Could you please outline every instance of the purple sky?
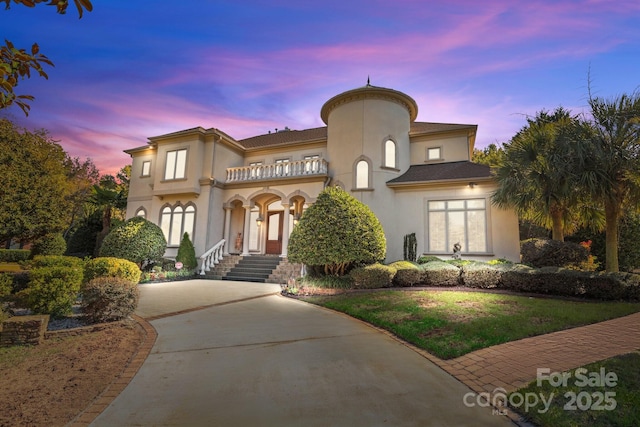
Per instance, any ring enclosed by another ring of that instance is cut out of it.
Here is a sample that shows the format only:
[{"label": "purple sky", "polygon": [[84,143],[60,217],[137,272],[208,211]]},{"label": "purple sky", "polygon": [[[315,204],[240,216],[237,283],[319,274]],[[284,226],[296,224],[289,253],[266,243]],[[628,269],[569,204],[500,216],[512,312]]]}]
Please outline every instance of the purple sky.
[{"label": "purple sky", "polygon": [[57,15],[54,8],[41,5],[33,9],[18,5],[0,11],[2,37],[12,40],[16,46],[27,48],[35,41],[56,66],[48,69],[49,81],[35,76],[18,84],[17,92],[36,96],[27,119],[17,107],[0,110],[0,114],[29,129],[46,128],[72,156],[92,158],[103,173],[114,173],[131,160],[122,150],[145,145],[148,137],[199,126],[215,127],[238,139],[263,134],[275,128],[305,129],[324,125],[318,115],[324,102],[338,93],[365,85],[369,75],[373,85],[397,89],[413,97],[419,105],[418,121],[479,124],[477,147],[507,141],[525,122],[525,116],[562,105],[576,113],[587,112],[588,73],[594,95],[608,97],[632,92],[640,87],[640,3],[636,0],[553,0],[542,1],[484,0],[349,0],[314,2],[303,0],[109,0],[94,0],[94,11],[79,19],[72,3],[66,16]]}]

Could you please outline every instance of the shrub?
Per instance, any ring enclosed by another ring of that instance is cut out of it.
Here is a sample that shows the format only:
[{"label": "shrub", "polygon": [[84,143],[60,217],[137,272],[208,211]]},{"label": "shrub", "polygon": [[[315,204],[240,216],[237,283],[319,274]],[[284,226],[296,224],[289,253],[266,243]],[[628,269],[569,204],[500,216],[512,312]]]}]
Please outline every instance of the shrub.
[{"label": "shrub", "polygon": [[33,269],[30,273],[30,281],[25,292],[27,306],[36,313],[49,314],[55,317],[59,317],[69,314],[79,292],[83,277],[82,270],[78,268],[62,267],[42,267]]},{"label": "shrub", "polygon": [[522,263],[536,267],[561,267],[572,264],[579,264],[588,261],[589,257],[589,251],[584,247],[579,244],[572,242],[563,242],[555,240],[543,239],[529,239],[521,242]]},{"label": "shrub", "polygon": [[384,259],[386,251],[386,241],[381,224],[370,208],[338,187],[328,187],[319,194],[316,202],[307,209],[292,232],[289,240],[288,257],[291,262],[305,264],[309,266],[320,266],[324,274],[340,276],[346,274],[354,265],[375,263]]},{"label": "shrub", "polygon": [[81,259],[76,257],[60,255],[36,255],[29,263],[30,268],[55,267],[64,267],[82,269],[84,265],[84,261]]},{"label": "shrub", "polygon": [[27,260],[31,255],[31,250],[15,249],[0,249],[0,262],[5,262],[10,263],[23,261]]},{"label": "shrub", "polygon": [[13,287],[13,275],[6,273],[0,273],[0,300],[8,296],[12,293]]},{"label": "shrub", "polygon": [[421,272],[422,282],[427,286],[458,286],[460,283],[460,268],[457,267],[446,262],[442,262],[433,261],[435,262],[430,262],[421,266]]},{"label": "shrub", "polygon": [[185,232],[181,241],[177,254],[176,258],[176,262],[182,262],[184,270],[185,269],[191,270],[196,268],[198,263],[196,258],[195,249],[189,237],[188,233]]},{"label": "shrub", "polygon": [[31,250],[31,256],[42,255],[63,255],[66,251],[67,245],[65,240],[61,233],[57,233],[45,235],[33,242]]},{"label": "shrub", "polygon": [[404,287],[419,286],[421,283],[421,271],[417,265],[411,262],[407,261],[396,261],[396,262],[389,264],[389,266],[396,269],[396,273],[393,279],[393,283],[395,286]]},{"label": "shrub", "polygon": [[133,313],[137,307],[139,299],[139,291],[137,286],[134,282],[117,277],[98,277],[89,281],[82,289],[82,302],[81,309],[88,321],[94,323],[113,321],[122,319]]},{"label": "shrub", "polygon": [[425,256],[423,255],[417,260],[418,264],[425,264],[429,262],[436,261],[441,261],[443,260],[436,256]]},{"label": "shrub", "polygon": [[142,267],[145,263],[161,261],[166,248],[166,240],[160,227],[141,217],[134,217],[112,230],[105,238],[100,249],[100,257],[113,257],[125,259],[133,262]]},{"label": "shrub", "polygon": [[396,268],[377,263],[354,269],[350,273],[355,287],[360,288],[374,289],[377,288],[387,287],[391,286],[392,281],[396,273]]},{"label": "shrub", "polygon": [[100,257],[89,260],[85,263],[84,274],[84,279],[86,283],[96,278],[105,277],[112,277],[130,281],[137,284],[140,280],[141,274],[140,268],[133,262],[123,259],[111,257]]},{"label": "shrub", "polygon": [[485,289],[496,288],[501,284],[502,269],[488,264],[478,264],[472,263],[462,267],[461,272],[461,280],[464,285],[465,286],[473,288],[480,288]]}]

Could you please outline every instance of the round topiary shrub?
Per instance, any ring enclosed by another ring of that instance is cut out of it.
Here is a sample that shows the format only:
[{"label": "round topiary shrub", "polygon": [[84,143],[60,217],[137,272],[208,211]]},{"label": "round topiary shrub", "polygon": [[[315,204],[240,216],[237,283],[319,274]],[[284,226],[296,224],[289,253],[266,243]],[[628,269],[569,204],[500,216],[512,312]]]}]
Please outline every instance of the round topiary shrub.
[{"label": "round topiary shrub", "polygon": [[105,277],[114,277],[133,282],[137,284],[140,280],[141,275],[141,271],[137,264],[127,260],[113,257],[99,257],[86,261],[84,269],[84,279],[86,283],[96,278]]},{"label": "round topiary shrub", "polygon": [[141,267],[146,264],[156,262],[161,260],[164,254],[167,243],[161,228],[141,217],[135,217],[128,220],[124,223],[111,231],[105,238],[100,249],[100,257],[113,257],[125,259],[133,262]]},{"label": "round topiary shrub", "polygon": [[397,270],[393,280],[393,284],[396,286],[403,287],[419,286],[422,280],[420,268],[414,263],[407,261],[397,261],[389,265]]},{"label": "round topiary shrub", "polygon": [[391,286],[394,277],[396,273],[396,269],[393,267],[384,265],[377,263],[354,269],[350,272],[350,275],[356,288],[374,289]]},{"label": "round topiary shrub", "polygon": [[23,292],[27,305],[33,312],[41,314],[49,314],[55,317],[61,317],[70,313],[79,293],[83,277],[82,269],[78,268],[64,267],[42,267],[33,269],[30,273],[30,280],[28,286]]},{"label": "round topiary shrub", "polygon": [[31,256],[42,255],[62,255],[66,252],[67,246],[66,242],[62,234],[58,233],[48,234],[34,241],[31,248]]},{"label": "round topiary shrub", "polygon": [[304,264],[313,267],[315,271],[322,270],[325,275],[343,276],[356,264],[373,264],[384,259],[386,251],[386,240],[381,224],[370,208],[350,195],[339,187],[328,187],[319,194],[316,202],[307,209],[291,233],[288,250],[288,257],[291,262]]},{"label": "round topiary shrub", "polygon": [[91,280],[82,288],[82,300],[81,309],[86,319],[92,323],[97,323],[120,320],[125,318],[133,313],[137,307],[139,299],[139,292],[136,283],[117,277],[99,277]]},{"label": "round topiary shrub", "polygon": [[460,268],[447,262],[443,262],[434,261],[425,264],[421,266],[422,278],[422,282],[427,286],[458,286],[460,283]]}]

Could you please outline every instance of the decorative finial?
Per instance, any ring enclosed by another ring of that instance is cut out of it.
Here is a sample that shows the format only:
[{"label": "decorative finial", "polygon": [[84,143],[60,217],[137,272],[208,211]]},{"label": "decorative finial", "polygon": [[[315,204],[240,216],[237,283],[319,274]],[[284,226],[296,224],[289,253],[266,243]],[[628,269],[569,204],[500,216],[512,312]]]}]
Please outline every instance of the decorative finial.
[{"label": "decorative finial", "polygon": [[367,81],[367,87],[371,86],[370,83],[370,76],[368,76]]}]

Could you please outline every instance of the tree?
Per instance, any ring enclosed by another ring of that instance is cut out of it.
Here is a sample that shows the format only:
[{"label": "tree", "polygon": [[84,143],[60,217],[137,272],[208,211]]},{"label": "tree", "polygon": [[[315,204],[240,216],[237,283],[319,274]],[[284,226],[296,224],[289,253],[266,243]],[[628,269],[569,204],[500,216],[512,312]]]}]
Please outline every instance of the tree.
[{"label": "tree", "polygon": [[522,218],[530,220],[539,225],[552,228],[552,239],[563,241],[566,233],[581,224],[588,223],[597,227],[601,222],[599,212],[588,201],[581,189],[581,183],[586,179],[591,179],[592,170],[586,168],[586,161],[590,154],[589,145],[582,143],[589,136],[590,128],[564,108],[559,107],[552,114],[542,110],[522,128],[504,147],[504,154],[494,171],[498,186],[492,195],[492,202],[501,208],[515,208]]},{"label": "tree", "polygon": [[44,130],[33,133],[17,128],[8,120],[0,119],[0,192],[0,241],[7,241],[13,238],[24,240],[36,239],[47,234],[61,232],[66,228],[68,216],[70,188],[68,184],[68,158],[62,147],[52,140]]},{"label": "tree", "polygon": [[95,254],[97,255],[103,240],[109,234],[112,224],[112,218],[115,212],[120,218],[124,219],[124,209],[126,208],[130,177],[130,166],[126,166],[121,169],[116,178],[110,175],[103,176],[100,180],[100,185],[93,185],[93,192],[90,201],[93,205],[102,210],[102,230],[97,236],[96,241]]},{"label": "tree", "polygon": [[288,249],[288,258],[293,262],[299,262],[314,267],[321,267],[324,274],[339,276],[346,274],[352,266],[359,264],[372,264],[384,259],[386,251],[386,241],[382,227],[378,219],[368,207],[338,187],[327,187],[318,197],[316,202],[306,210],[291,234]]},{"label": "tree", "polygon": [[[38,44],[34,43],[30,50],[15,47],[9,40],[5,40],[5,45],[0,47],[0,110],[16,103],[27,116],[30,109],[28,102],[35,98],[30,95],[16,95],[15,90],[20,79],[30,78],[32,70],[48,80],[48,74],[43,70],[43,65],[53,66],[52,61],[44,55],[40,53]],[[68,0],[14,0],[12,2],[33,8],[37,4],[44,3],[55,6],[60,14],[65,14],[68,6]],[[80,19],[84,10],[90,11],[94,8],[89,0],[74,0]],[[6,5],[6,10],[10,8],[11,0],[3,0]]]},{"label": "tree", "polygon": [[495,145],[497,144],[490,144],[490,145],[481,150],[474,147],[472,161],[475,163],[483,164],[491,167],[495,167],[499,165],[504,155],[504,149]]},{"label": "tree", "polygon": [[185,232],[182,239],[180,244],[178,250],[176,257],[176,262],[181,262],[186,270],[191,270],[197,268],[198,262],[196,258],[195,249],[189,237],[189,234]]},{"label": "tree", "polygon": [[113,257],[125,259],[134,262],[141,268],[147,265],[161,260],[164,254],[167,243],[161,228],[141,217],[133,217],[111,231],[105,238],[99,252],[99,256],[104,257]]},{"label": "tree", "polygon": [[636,203],[640,200],[640,92],[635,92],[630,95],[625,94],[609,99],[589,96],[589,104],[593,121],[594,134],[591,140],[595,152],[591,159],[593,168],[599,172],[590,183],[589,189],[593,197],[604,205],[606,228],[606,272],[619,272],[618,246],[619,242],[619,224],[625,204]]}]

